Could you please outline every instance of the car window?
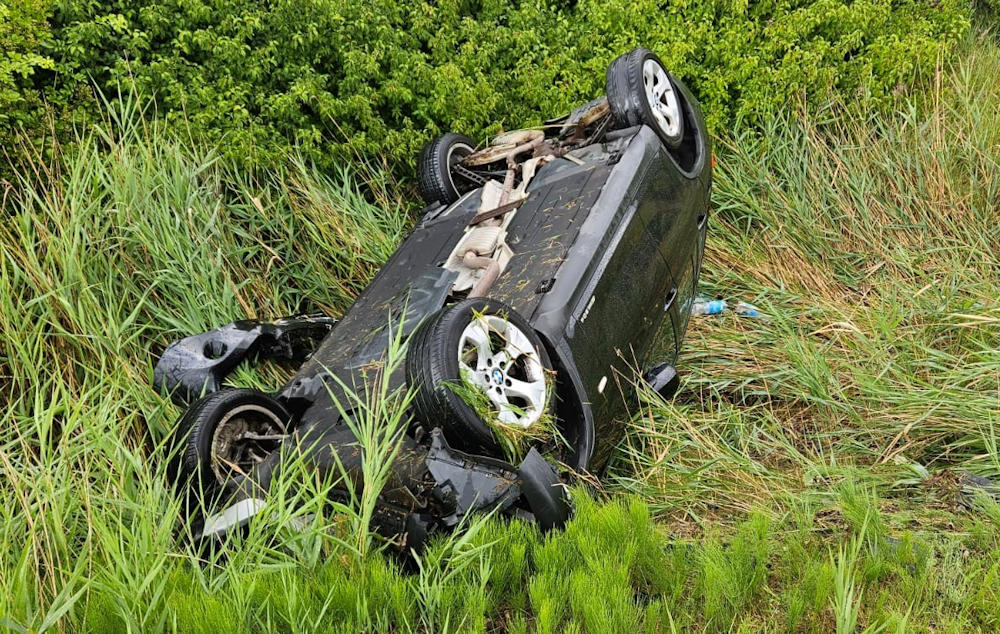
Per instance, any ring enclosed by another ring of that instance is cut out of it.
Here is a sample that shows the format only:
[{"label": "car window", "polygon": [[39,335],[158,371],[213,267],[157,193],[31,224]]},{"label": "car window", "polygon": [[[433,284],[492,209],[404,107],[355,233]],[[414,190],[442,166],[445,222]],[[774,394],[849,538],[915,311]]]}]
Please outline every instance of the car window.
[{"label": "car window", "polygon": [[696,291],[696,283],[695,272],[697,265],[697,249],[691,255],[681,274],[678,286],[677,309],[677,314],[679,318],[678,328],[678,332],[682,339],[688,323],[692,306]]}]

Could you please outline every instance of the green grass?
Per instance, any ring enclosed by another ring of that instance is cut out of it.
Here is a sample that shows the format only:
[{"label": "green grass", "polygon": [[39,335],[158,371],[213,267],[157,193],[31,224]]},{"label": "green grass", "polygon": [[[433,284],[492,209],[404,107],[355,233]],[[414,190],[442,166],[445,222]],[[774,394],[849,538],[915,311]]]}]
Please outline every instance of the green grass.
[{"label": "green grass", "polygon": [[[530,525],[481,518],[430,548],[408,574],[363,531],[366,493],[333,514],[319,502],[327,482],[293,488],[294,469],[278,484],[267,512],[252,521],[249,534],[218,552],[193,553],[178,533],[179,507],[167,488],[164,464],[178,410],[150,389],[151,358],[171,339],[245,316],[275,316],[317,309],[338,315],[388,256],[410,222],[394,191],[361,195],[346,173],[331,179],[293,161],[284,173],[248,174],[232,170],[210,153],[170,141],[129,104],[54,165],[42,164],[2,191],[0,302],[0,627],[20,631],[336,631],[647,632],[718,631],[996,631],[1000,626],[1000,502],[963,492],[963,472],[1000,478],[1000,112],[1000,49],[984,38],[926,88],[921,104],[902,103],[897,117],[844,116],[832,106],[823,121],[777,118],[763,136],[737,131],[720,140],[703,290],[760,305],[766,321],[724,315],[693,320],[682,359],[685,388],[671,404],[648,395],[630,423],[601,490],[576,490],[576,515],[565,531],[542,536]],[[373,423],[399,423],[392,405],[374,407],[364,421],[376,457],[392,445]],[[278,369],[236,378],[266,386],[281,379]]]},{"label": "green grass", "polygon": [[[477,385],[464,373],[458,380],[445,383],[445,388],[450,390],[474,411],[478,417],[486,423],[506,460],[512,464],[520,464],[530,448],[535,447],[541,452],[558,460],[561,450],[569,445],[556,426],[556,421],[551,411],[551,403],[547,403],[546,409],[532,425],[526,428],[506,424],[499,419],[499,412],[482,388]],[[547,371],[545,377],[547,393],[551,395],[554,385],[554,373]],[[519,415],[524,412],[518,408],[510,406]]]}]

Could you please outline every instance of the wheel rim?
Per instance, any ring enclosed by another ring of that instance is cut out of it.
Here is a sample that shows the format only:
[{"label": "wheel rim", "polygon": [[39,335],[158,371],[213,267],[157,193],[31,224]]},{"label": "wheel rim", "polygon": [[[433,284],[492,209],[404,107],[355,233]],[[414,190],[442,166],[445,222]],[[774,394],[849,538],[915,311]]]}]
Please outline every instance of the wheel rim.
[{"label": "wheel rim", "polygon": [[647,102],[654,118],[661,131],[669,137],[677,137],[680,133],[682,115],[678,98],[671,82],[663,66],[653,59],[647,59],[643,65],[643,81],[646,93]]},{"label": "wheel rim", "polygon": [[286,426],[277,414],[262,406],[249,404],[236,407],[228,412],[214,429],[212,445],[212,470],[220,483],[237,476],[246,476],[254,466],[266,459],[268,455],[279,448],[280,444],[287,436]]},{"label": "wheel rim", "polygon": [[546,378],[539,351],[523,331],[499,315],[478,316],[464,329],[460,338],[458,352],[460,372],[465,381],[486,395],[500,423],[514,427],[527,428],[536,423],[544,412],[547,400]]},{"label": "wheel rim", "polygon": [[446,161],[448,166],[447,177],[452,190],[457,194],[461,193],[456,182],[453,169],[460,161],[474,152],[474,148],[465,143],[458,142],[452,145],[448,150]]}]

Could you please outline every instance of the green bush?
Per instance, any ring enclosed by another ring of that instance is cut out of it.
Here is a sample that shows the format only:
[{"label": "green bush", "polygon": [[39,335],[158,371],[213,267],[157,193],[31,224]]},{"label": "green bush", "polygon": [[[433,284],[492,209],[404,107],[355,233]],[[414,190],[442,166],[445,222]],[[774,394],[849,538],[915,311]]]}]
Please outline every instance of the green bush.
[{"label": "green bush", "polygon": [[[834,93],[851,98],[863,90],[868,98],[886,99],[917,77],[931,73],[936,62],[968,29],[968,3],[963,0],[698,0],[607,2],[603,0],[441,0],[370,0],[362,3],[333,0],[93,0],[54,3],[52,43],[44,48],[57,65],[60,90],[93,83],[109,96],[134,81],[144,95],[154,95],[159,113],[184,130],[218,145],[224,154],[267,164],[285,159],[292,144],[325,168],[353,156],[397,167],[411,163],[423,142],[448,129],[480,138],[496,130],[540,122],[602,92],[605,66],[617,55],[641,44],[651,47],[700,96],[711,127],[716,130],[739,121],[753,121],[800,98],[811,101]],[[36,92],[49,95],[51,78],[34,75]]]},{"label": "green bush", "polygon": [[53,60],[39,53],[48,37],[47,4],[44,0],[24,0],[14,3],[0,2],[0,148],[13,140],[11,132],[20,129],[34,130],[39,125],[41,105],[39,92],[33,90],[30,81],[37,70],[53,68]]}]

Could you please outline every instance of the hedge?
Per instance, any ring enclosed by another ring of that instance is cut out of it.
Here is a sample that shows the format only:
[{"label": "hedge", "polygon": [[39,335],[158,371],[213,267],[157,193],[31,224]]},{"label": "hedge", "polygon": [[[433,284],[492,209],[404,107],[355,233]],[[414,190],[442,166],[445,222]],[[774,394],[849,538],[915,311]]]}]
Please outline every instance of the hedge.
[{"label": "hedge", "polygon": [[[613,57],[639,44],[651,47],[699,95],[712,130],[755,120],[794,101],[815,102],[834,94],[851,99],[863,92],[867,100],[885,100],[920,76],[930,74],[938,60],[965,34],[969,23],[967,0],[637,0],[633,1],[367,0],[63,0],[44,7],[32,0],[39,10],[51,10],[50,35],[18,44],[30,57],[13,70],[32,83],[17,106],[32,109],[44,95],[55,108],[93,111],[95,106],[78,103],[79,88],[94,85],[107,96],[134,84],[142,95],[153,96],[159,116],[218,146],[222,153],[255,163],[283,161],[294,144],[307,157],[329,167],[351,156],[395,167],[411,165],[420,146],[431,137],[449,129],[480,138],[496,130],[540,122],[602,92],[604,70]],[[0,70],[0,81],[10,74],[9,63]],[[31,65],[55,72],[30,72]]]},{"label": "hedge", "polygon": [[5,145],[12,141],[11,131],[20,129],[35,130],[41,121],[43,111],[40,92],[35,90],[31,79],[37,70],[54,68],[54,61],[40,53],[48,36],[47,11],[46,3],[42,0],[22,0],[16,3],[0,2],[0,144]]}]

